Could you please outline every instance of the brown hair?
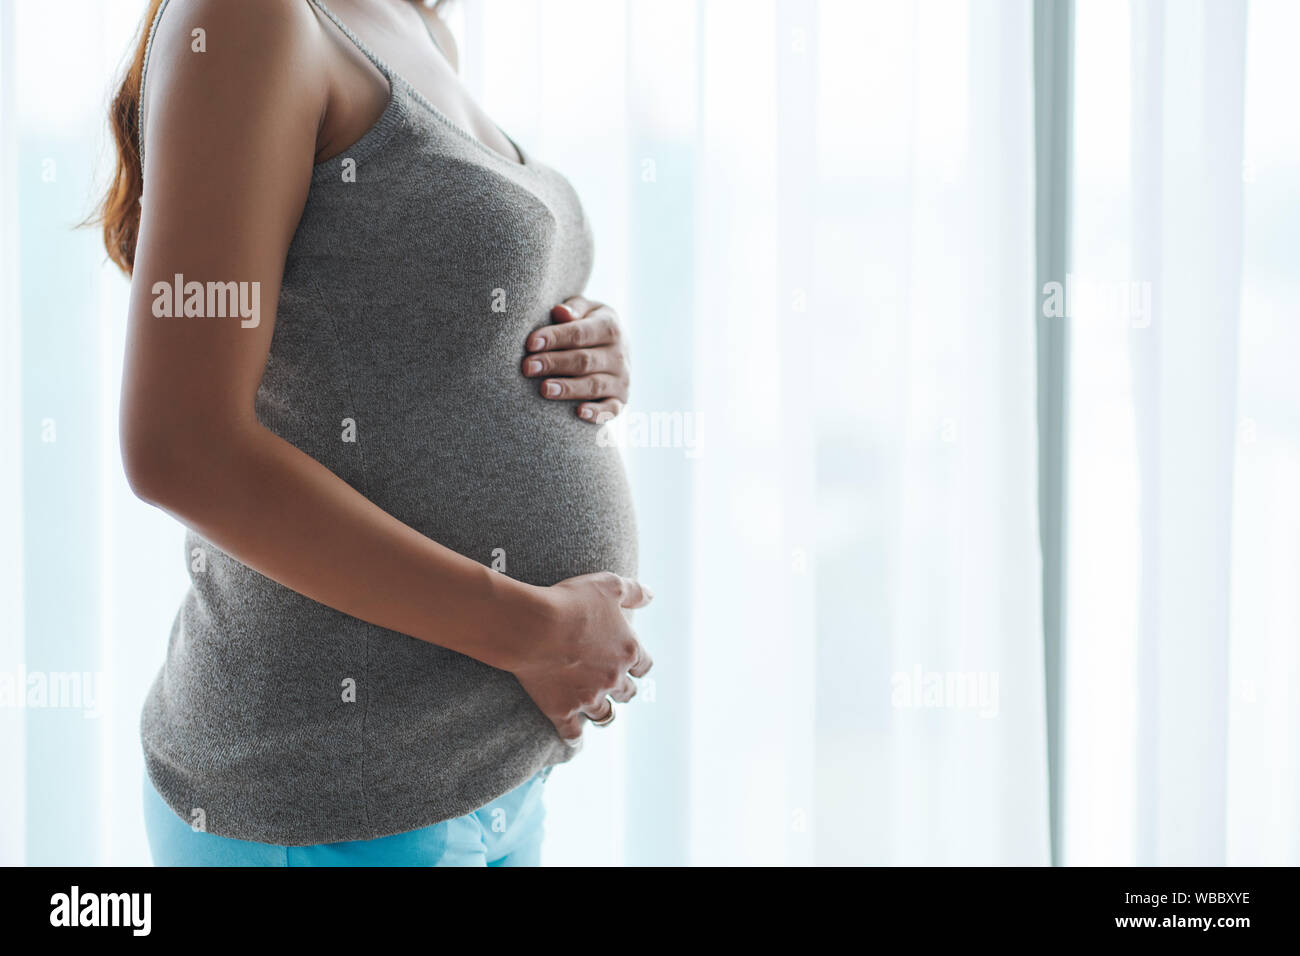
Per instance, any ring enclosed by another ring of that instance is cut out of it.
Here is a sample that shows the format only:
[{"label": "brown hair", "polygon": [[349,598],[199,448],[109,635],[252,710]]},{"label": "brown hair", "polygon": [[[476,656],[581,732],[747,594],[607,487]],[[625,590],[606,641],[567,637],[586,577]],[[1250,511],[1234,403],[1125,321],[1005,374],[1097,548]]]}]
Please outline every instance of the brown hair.
[{"label": "brown hair", "polygon": [[138,137],[138,113],[145,56],[149,30],[162,0],[149,0],[136,43],[135,52],[124,73],[109,108],[109,122],[116,146],[116,167],[114,175],[96,214],[89,222],[102,224],[104,244],[110,259],[128,275],[132,273],[140,218],[139,202],[143,188],[142,169]]},{"label": "brown hair", "polygon": [[[139,140],[139,112],[144,64],[151,26],[163,0],[148,0],[133,55],[121,79],[109,109],[109,122],[116,146],[116,168],[111,182],[95,213],[86,224],[101,224],[108,257],[128,276],[132,274],[140,221],[140,200],[143,190],[143,179]],[[431,5],[435,10],[444,5],[444,0],[437,0]]]}]

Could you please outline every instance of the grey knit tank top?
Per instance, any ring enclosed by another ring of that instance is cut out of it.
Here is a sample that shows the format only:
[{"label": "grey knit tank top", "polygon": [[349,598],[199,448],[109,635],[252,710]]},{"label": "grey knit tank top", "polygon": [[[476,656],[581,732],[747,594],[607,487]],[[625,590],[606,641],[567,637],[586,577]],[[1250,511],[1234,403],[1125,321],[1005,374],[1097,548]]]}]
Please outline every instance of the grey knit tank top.
[{"label": "grey knit tank top", "polygon": [[[630,495],[618,452],[564,402],[546,401],[520,371],[527,335],[548,323],[551,306],[583,291],[592,265],[590,223],[567,179],[519,148],[522,165],[491,149],[452,121],[373,54],[318,0],[311,0],[387,77],[392,96],[379,120],[348,151],[315,167],[305,208],[288,252],[270,354],[255,405],[260,423],[333,471],[371,501],[429,538],[535,586],[598,570],[636,573],[636,534]],[[192,582],[172,627],[165,662],[144,703],[141,730],[147,771],[160,795],[179,815],[219,835],[284,845],[367,839],[411,830],[471,812],[573,754],[512,675],[446,649],[348,616],[267,579],[191,531],[184,542]]]}]

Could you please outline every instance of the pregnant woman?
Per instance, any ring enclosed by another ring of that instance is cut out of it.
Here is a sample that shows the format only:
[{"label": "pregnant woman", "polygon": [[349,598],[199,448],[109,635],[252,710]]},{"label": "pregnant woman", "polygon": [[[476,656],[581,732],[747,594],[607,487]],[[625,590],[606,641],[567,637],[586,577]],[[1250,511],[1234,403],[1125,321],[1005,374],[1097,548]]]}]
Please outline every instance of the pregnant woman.
[{"label": "pregnant woman", "polygon": [[651,597],[637,582],[634,517],[617,449],[596,440],[596,424],[620,410],[628,380],[616,320],[610,309],[581,297],[593,262],[589,225],[571,185],[493,126],[458,84],[452,38],[435,15],[405,0],[157,0],[153,0],[136,58],[112,107],[120,164],[102,213],[109,255],[133,276],[120,424],[124,464],[133,490],[187,525],[186,558],[192,579],[142,715],[146,826],[157,865],[523,865],[538,862],[544,778],[577,750],[585,723],[607,724],[652,664],[626,619]]}]

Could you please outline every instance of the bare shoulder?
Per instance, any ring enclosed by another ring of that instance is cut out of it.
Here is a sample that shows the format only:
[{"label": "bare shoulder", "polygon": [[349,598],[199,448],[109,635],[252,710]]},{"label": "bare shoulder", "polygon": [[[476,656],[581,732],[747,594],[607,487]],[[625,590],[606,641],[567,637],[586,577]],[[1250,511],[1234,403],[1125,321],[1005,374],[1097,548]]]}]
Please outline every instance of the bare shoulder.
[{"label": "bare shoulder", "polygon": [[318,43],[320,31],[310,5],[298,0],[171,0],[165,3],[154,40],[155,48],[176,53],[178,46],[191,53],[214,52],[224,60],[242,55],[249,56],[268,52],[299,53]]},{"label": "bare shoulder", "polygon": [[[298,0],[170,0],[165,4],[150,47],[144,95],[146,111],[176,94],[190,94],[191,106],[201,108],[205,102],[216,105],[223,90],[264,92],[274,98],[278,90],[296,95],[321,85],[309,81],[319,76],[325,59],[321,31],[309,5]],[[195,91],[207,91],[207,96],[194,97]]]}]

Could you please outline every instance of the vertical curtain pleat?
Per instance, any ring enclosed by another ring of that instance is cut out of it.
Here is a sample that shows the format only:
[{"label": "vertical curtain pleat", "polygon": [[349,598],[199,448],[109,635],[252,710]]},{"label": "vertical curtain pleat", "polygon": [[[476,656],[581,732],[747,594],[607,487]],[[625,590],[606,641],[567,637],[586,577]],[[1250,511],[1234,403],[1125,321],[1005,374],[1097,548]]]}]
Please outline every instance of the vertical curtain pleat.
[{"label": "vertical curtain pleat", "polygon": [[700,57],[700,135],[697,157],[699,184],[695,203],[697,280],[694,299],[695,407],[702,429],[702,452],[693,467],[693,525],[689,552],[696,584],[691,629],[691,863],[783,863],[787,830],[787,713],[803,714],[812,702],[792,684],[785,654],[794,636],[780,628],[790,615],[790,565],[779,546],[787,503],[782,475],[783,328],[785,313],[778,302],[774,279],[781,265],[777,213],[775,22],[773,2],[703,2],[697,47]]},{"label": "vertical curtain pleat", "polygon": [[1047,861],[1046,777],[1036,496],[1035,357],[1030,312],[1034,282],[1032,24],[1031,5],[942,3],[864,5],[823,0],[819,37],[819,142],[823,197],[818,209],[817,353],[818,387],[818,734],[819,862],[930,863],[1039,863]]},{"label": "vertical curtain pleat", "polygon": [[770,289],[776,306],[781,347],[781,471],[783,511],[779,547],[785,563],[786,617],[777,624],[785,644],[775,664],[784,674],[792,707],[786,712],[783,739],[785,820],[777,834],[784,845],[780,863],[803,866],[815,862],[816,827],[820,818],[816,789],[817,720],[816,673],[816,543],[817,513],[816,462],[816,351],[813,343],[821,310],[814,284],[816,221],[819,205],[816,98],[819,17],[818,0],[777,0],[775,14],[777,207],[778,269]]},{"label": "vertical curtain pleat", "polygon": [[8,683],[13,704],[0,709],[0,812],[0,865],[23,865],[26,853],[26,728],[25,711],[14,696],[24,693],[25,656],[24,573],[23,548],[24,530],[23,489],[24,435],[21,313],[18,307],[20,293],[18,264],[19,236],[18,124],[16,110],[16,15],[12,3],[0,3],[0,427],[7,438],[7,452],[0,456],[0,606],[5,609],[0,631],[0,679]]},{"label": "vertical curtain pleat", "polygon": [[697,271],[694,208],[697,193],[698,131],[697,0],[626,1],[626,30],[622,46],[626,60],[627,162],[618,167],[627,198],[627,223],[612,226],[626,245],[627,297],[618,303],[631,337],[632,397],[624,420],[637,424],[630,436],[649,435],[654,421],[667,433],[667,447],[648,447],[645,441],[627,442],[624,451],[638,507],[641,579],[657,594],[652,608],[634,622],[656,661],[655,671],[642,684],[627,731],[626,862],[636,865],[682,865],[690,860],[690,741],[694,732],[691,708],[691,616],[696,589],[713,585],[696,581],[683,549],[694,520],[692,487],[696,460],[692,446],[699,436],[693,383],[698,359],[693,350],[694,299]]},{"label": "vertical curtain pleat", "polygon": [[[1241,169],[1244,91],[1245,4],[1181,3],[1176,16],[1165,15],[1161,123],[1136,129],[1133,152],[1140,161],[1148,136],[1159,139],[1161,199],[1150,235],[1135,235],[1134,255],[1155,266],[1154,348],[1156,381],[1135,394],[1135,408],[1159,424],[1139,432],[1140,475],[1152,469],[1155,493],[1144,496],[1140,520],[1144,538],[1155,540],[1154,566],[1143,567],[1141,597],[1145,641],[1155,641],[1154,666],[1145,669],[1146,689],[1153,694],[1154,741],[1141,752],[1155,758],[1155,773],[1144,777],[1140,803],[1154,802],[1154,843],[1141,863],[1175,865],[1226,863],[1225,830],[1228,709],[1228,643],[1232,486],[1234,462],[1237,343],[1242,247]],[[1159,243],[1159,254],[1144,248],[1144,241]]]},{"label": "vertical curtain pleat", "polygon": [[1300,6],[1285,0],[1251,0],[1248,17],[1245,137],[1242,172],[1245,218],[1243,288],[1238,349],[1238,436],[1234,477],[1229,722],[1227,777],[1227,863],[1300,864],[1300,681],[1300,423],[1300,390],[1295,384],[1294,357],[1300,350],[1300,323],[1295,322],[1300,280],[1295,262],[1300,214],[1300,126],[1282,119],[1292,111],[1300,70],[1294,40],[1300,32]]},{"label": "vertical curtain pleat", "polygon": [[[1160,554],[1161,456],[1157,453],[1160,424],[1160,344],[1164,334],[1164,322],[1155,321],[1129,337],[1138,490],[1140,587],[1137,608],[1137,684],[1143,690],[1136,705],[1136,861],[1151,866],[1156,858],[1158,805],[1156,780],[1159,766],[1159,603],[1146,583],[1154,580]],[[1165,10],[1164,0],[1135,0],[1131,12],[1131,190],[1132,272],[1149,282],[1160,274],[1164,248],[1160,240],[1163,203],[1164,148]]]},{"label": "vertical curtain pleat", "polygon": [[[1243,312],[1243,197],[1248,5],[1243,2],[1135,0],[1081,5],[1076,146],[1076,300],[1071,432],[1070,667],[1068,862],[1155,865],[1220,865],[1232,860],[1231,834],[1244,832],[1230,798],[1243,752],[1253,758],[1268,750],[1234,735],[1234,720],[1255,721],[1253,712],[1234,701],[1233,671],[1251,659],[1238,646],[1258,647],[1235,604],[1242,572],[1279,579],[1233,542],[1242,501],[1235,490],[1239,452],[1239,343]],[[1252,814],[1270,832],[1294,813]]]}]

